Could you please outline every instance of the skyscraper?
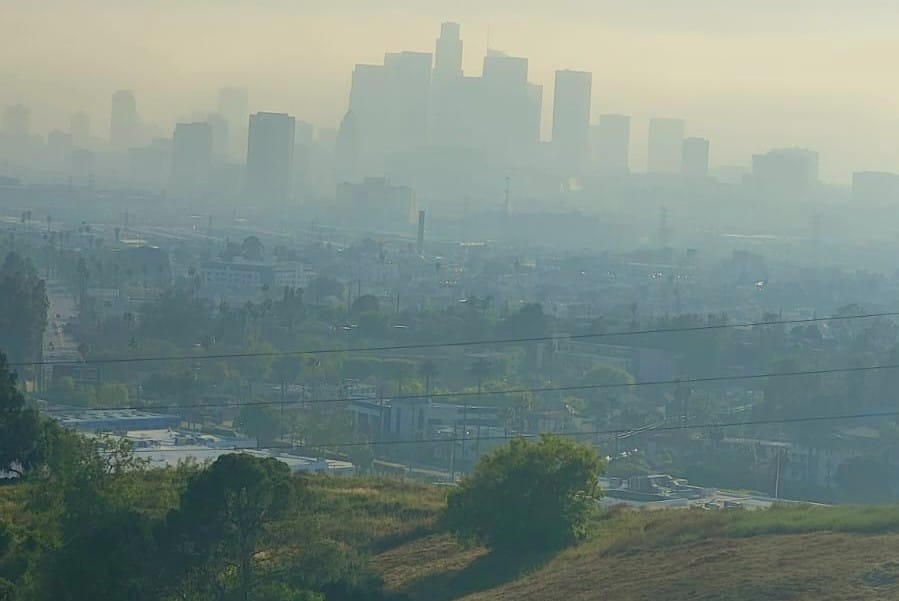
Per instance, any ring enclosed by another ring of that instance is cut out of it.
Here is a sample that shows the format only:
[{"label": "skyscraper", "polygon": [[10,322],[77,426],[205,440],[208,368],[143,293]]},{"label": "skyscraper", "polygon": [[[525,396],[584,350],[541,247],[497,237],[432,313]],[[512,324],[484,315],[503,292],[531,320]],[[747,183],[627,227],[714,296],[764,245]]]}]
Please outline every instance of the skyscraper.
[{"label": "skyscraper", "polygon": [[69,132],[72,137],[72,141],[75,146],[84,147],[89,143],[90,135],[90,117],[87,113],[79,111],[71,115],[69,123]]},{"label": "skyscraper", "polygon": [[428,141],[433,147],[466,147],[471,145],[472,134],[480,128],[474,124],[475,113],[469,105],[473,104],[480,105],[479,99],[472,96],[473,92],[479,91],[480,78],[464,77],[462,67],[463,46],[458,23],[442,23],[440,36],[437,40],[429,106]]},{"label": "skyscraper", "polygon": [[295,118],[285,113],[258,112],[249,117],[247,161],[247,193],[250,201],[256,203],[285,203],[290,199],[295,135]]},{"label": "skyscraper", "polygon": [[598,124],[591,127],[591,152],[597,171],[600,175],[621,175],[629,172],[630,116],[615,114],[605,114],[600,116]]},{"label": "skyscraper", "polygon": [[592,74],[588,72],[568,70],[563,70],[555,72],[554,102],[553,109],[552,139],[562,166],[568,175],[578,174],[583,168],[589,151],[589,136],[592,78]]},{"label": "skyscraper", "polygon": [[200,193],[208,181],[209,172],[213,147],[213,128],[209,122],[176,123],[173,137],[172,150],[171,191],[178,196],[194,196]]},{"label": "skyscraper", "polygon": [[682,149],[685,127],[685,121],[680,119],[660,118],[654,118],[650,120],[649,129],[647,171],[651,173],[679,173],[682,166]]},{"label": "skyscraper", "polygon": [[538,140],[532,138],[533,132],[529,125],[532,120],[532,102],[528,94],[528,62],[526,58],[508,56],[500,52],[490,50],[484,60],[482,81],[483,97],[483,136],[481,142],[487,150],[503,157],[525,154]]},{"label": "skyscraper", "polygon": [[248,102],[248,94],[246,88],[232,86],[223,88],[219,91],[218,106],[218,113],[226,120],[228,127],[228,141],[227,145],[229,156],[234,160],[242,161],[246,158],[247,148],[247,126],[249,113]]},{"label": "skyscraper", "polygon": [[800,195],[811,190],[819,182],[819,156],[817,152],[801,148],[772,149],[766,153],[753,155],[752,160],[752,180],[757,188],[767,193],[778,195]]},{"label": "skyscraper", "polygon": [[426,142],[429,97],[433,59],[430,53],[404,51],[386,54],[384,59],[386,103],[387,112],[383,115],[387,129],[386,150],[390,152],[414,150]]},{"label": "skyscraper", "polygon": [[445,82],[450,82],[462,77],[463,73],[462,68],[463,45],[460,35],[460,25],[452,22],[443,22],[441,26],[441,33],[436,43],[436,47],[433,78],[434,83],[438,85]]},{"label": "skyscraper", "polygon": [[215,158],[219,160],[225,159],[229,154],[229,124],[226,118],[219,113],[209,113],[204,120],[210,125],[212,140],[212,153]]},{"label": "skyscraper", "polygon": [[371,65],[357,64],[353,71],[349,108],[354,117],[358,141],[360,167],[364,173],[383,173],[385,158],[395,153],[414,150],[424,145],[427,139],[428,115],[432,65],[431,53],[411,52],[386,53],[383,65]]},{"label": "skyscraper", "polygon": [[112,95],[110,130],[110,145],[117,150],[127,150],[138,144],[140,126],[134,93],[129,90],[119,90]]},{"label": "skyscraper", "polygon": [[18,138],[24,138],[28,136],[30,132],[30,110],[25,106],[21,104],[17,104],[8,107],[4,110],[2,122],[2,133],[7,136]]},{"label": "skyscraper", "polygon": [[682,147],[682,167],[681,171],[683,175],[691,177],[704,177],[708,175],[709,165],[709,140],[696,137],[685,138]]}]

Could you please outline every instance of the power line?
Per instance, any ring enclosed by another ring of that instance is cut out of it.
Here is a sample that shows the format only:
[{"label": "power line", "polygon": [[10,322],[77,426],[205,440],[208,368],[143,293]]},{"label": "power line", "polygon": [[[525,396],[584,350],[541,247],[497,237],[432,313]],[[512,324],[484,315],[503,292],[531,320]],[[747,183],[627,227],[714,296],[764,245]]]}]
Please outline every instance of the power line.
[{"label": "power line", "polygon": [[793,325],[887,317],[899,317],[899,312],[883,312],[879,313],[752,322],[745,322],[729,324],[716,324],[678,328],[663,328],[597,333],[566,335],[561,334],[529,337],[497,339],[486,339],[451,342],[442,342],[343,348],[326,348],[310,350],[279,351],[184,355],[162,355],[143,357],[121,357],[102,359],[64,360],[51,360],[9,363],[9,367],[27,367],[65,365],[86,365],[198,360],[264,358],[270,357],[316,355],[363,352],[380,352],[422,349],[543,342],[557,340],[575,340],[673,333],[682,333],[779,325]]},{"label": "power line", "polygon": [[[899,416],[899,411],[884,411],[835,415],[805,416],[790,418],[779,418],[695,424],[684,424],[662,425],[655,427],[610,429],[579,432],[564,432],[551,434],[570,437],[586,437],[608,435],[620,437],[632,434],[646,434],[651,435],[663,432],[702,429],[713,429],[735,427],[818,422],[893,417]],[[354,447],[449,443],[460,442],[472,442],[476,439],[472,437],[450,437],[446,438],[384,440],[367,442],[353,441],[343,441],[304,445],[303,448],[345,448]],[[517,438],[534,439],[544,434],[511,434],[480,436],[479,441],[513,440]],[[249,448],[233,447],[217,449],[209,446],[209,450],[237,451],[260,450],[287,450],[294,447],[286,445],[267,445]],[[134,453],[175,452],[189,453],[201,450],[196,448],[186,449],[173,448],[171,449],[134,449]]]},{"label": "power line", "polygon": [[[772,378],[867,372],[899,368],[898,363],[882,365],[764,373],[740,375],[730,375],[648,381],[640,381],[632,383],[619,383],[549,387],[531,387],[479,392],[475,391],[453,392],[394,396],[383,400],[396,401],[429,398],[459,398],[536,393],[566,392],[668,385],[682,385]],[[150,411],[164,409],[215,408],[284,405],[307,405],[341,403],[348,403],[367,400],[382,400],[356,397],[357,398],[335,398],[312,400],[267,400],[229,403],[148,405],[139,405],[91,408],[98,411],[107,410],[139,410]],[[73,409],[47,409],[45,413],[64,413],[73,411]]]}]

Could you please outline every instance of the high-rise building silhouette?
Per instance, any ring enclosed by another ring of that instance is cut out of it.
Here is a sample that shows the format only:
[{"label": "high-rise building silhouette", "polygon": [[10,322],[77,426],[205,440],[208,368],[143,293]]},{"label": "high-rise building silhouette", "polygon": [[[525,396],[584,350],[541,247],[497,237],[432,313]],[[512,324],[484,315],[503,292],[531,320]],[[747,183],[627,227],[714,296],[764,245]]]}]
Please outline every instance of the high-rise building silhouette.
[{"label": "high-rise building silhouette", "polygon": [[866,171],[853,173],[852,182],[852,200],[857,203],[869,205],[888,205],[892,207],[899,205],[899,174],[888,172]]},{"label": "high-rise building silhouette", "polygon": [[443,22],[441,26],[441,33],[436,43],[433,79],[434,83],[438,85],[445,82],[451,82],[462,77],[463,73],[462,67],[463,45],[460,35],[460,25],[452,22]]},{"label": "high-rise building silhouette", "polygon": [[625,115],[611,114],[604,114],[599,117],[599,123],[591,127],[591,156],[597,172],[601,175],[620,175],[629,173],[630,131],[630,117]]},{"label": "high-rise building silhouette", "polygon": [[490,50],[484,60],[482,81],[483,91],[482,101],[483,113],[482,145],[490,152],[501,158],[508,158],[528,152],[539,139],[533,137],[535,133],[529,125],[533,119],[533,105],[528,93],[528,62],[526,58],[508,56],[500,52]]},{"label": "high-rise building silhouette", "polygon": [[809,191],[818,183],[819,157],[817,152],[801,148],[772,149],[766,153],[753,155],[752,160],[752,180],[756,187],[764,192],[779,195],[798,195]]},{"label": "high-rise building silhouette", "polygon": [[220,160],[228,157],[229,151],[229,125],[227,119],[219,113],[209,113],[204,120],[209,124],[212,138],[212,154],[216,159]]},{"label": "high-rise building silhouette", "polygon": [[6,107],[3,112],[3,123],[0,129],[4,135],[14,138],[26,138],[31,132],[31,111],[23,104],[16,104]]},{"label": "high-rise building silhouette", "polygon": [[110,145],[117,150],[127,150],[137,145],[139,141],[140,129],[140,123],[134,93],[129,90],[119,90],[112,95],[111,109],[110,132]]},{"label": "high-rise building silhouette", "polygon": [[25,105],[19,104],[6,107],[3,114],[2,127],[0,130],[6,136],[14,138],[26,138],[30,133],[30,110]]},{"label": "high-rise building silhouette", "polygon": [[228,152],[230,157],[235,160],[242,161],[246,158],[248,134],[247,127],[249,114],[248,101],[248,93],[246,88],[235,86],[223,87],[219,92],[218,103],[218,113],[226,120],[228,127]]},{"label": "high-rise building silhouette", "polygon": [[589,151],[589,135],[592,81],[592,74],[588,72],[569,70],[559,70],[555,74],[552,134],[552,141],[566,175],[574,175],[580,173],[584,167]]},{"label": "high-rise building silhouette", "polygon": [[691,177],[707,177],[709,169],[709,141],[705,138],[691,137],[684,140],[682,146],[682,166],[681,171],[683,175]]},{"label": "high-rise building silhouette", "polygon": [[291,197],[291,190],[295,133],[295,118],[285,113],[258,112],[250,116],[247,155],[247,193],[249,201],[255,203],[286,203]]},{"label": "high-rise building silhouette", "polygon": [[649,125],[647,171],[651,173],[679,173],[682,165],[682,149],[685,127],[685,121],[680,119],[660,118],[652,118]]},{"label": "high-rise building silhouette", "polygon": [[431,146],[440,148],[455,147],[471,147],[474,133],[480,130],[480,124],[475,122],[477,111],[480,106],[480,78],[464,77],[462,67],[463,46],[458,23],[442,23],[440,37],[437,39],[429,105],[428,140]]},{"label": "high-rise building silhouette", "polygon": [[387,131],[387,148],[389,152],[412,150],[425,144],[427,132],[428,106],[431,79],[432,57],[430,53],[404,51],[386,54],[384,59],[387,113],[385,114]]},{"label": "high-rise building silhouette", "polygon": [[427,137],[428,115],[432,65],[431,53],[411,52],[386,53],[383,65],[356,64],[353,74],[350,96],[349,111],[353,113],[358,139],[360,169],[367,173],[382,173],[386,156],[397,152],[413,150],[425,144]]},{"label": "high-rise building silhouette", "polygon": [[84,112],[80,111],[71,115],[69,122],[69,133],[71,134],[73,144],[78,147],[84,147],[89,143],[90,137],[90,124],[91,126],[90,116]]},{"label": "high-rise building silhouette", "polygon": [[201,193],[208,180],[213,148],[213,126],[208,122],[176,123],[173,137],[172,148],[172,166],[170,188],[174,195],[188,197],[195,196]]}]

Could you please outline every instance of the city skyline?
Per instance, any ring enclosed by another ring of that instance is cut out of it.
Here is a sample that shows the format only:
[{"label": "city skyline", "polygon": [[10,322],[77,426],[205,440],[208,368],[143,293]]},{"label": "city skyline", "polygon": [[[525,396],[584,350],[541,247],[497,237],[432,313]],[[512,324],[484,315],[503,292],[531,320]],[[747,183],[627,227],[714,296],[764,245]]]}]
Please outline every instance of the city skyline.
[{"label": "city skyline", "polygon": [[[349,88],[349,73],[354,63],[376,62],[384,53],[405,50],[433,52],[434,29],[447,17],[461,22],[466,52],[463,67],[467,73],[478,74],[490,24],[490,45],[513,55],[529,57],[530,80],[544,87],[542,138],[550,138],[553,72],[566,68],[591,71],[594,77],[592,114],[619,113],[633,116],[633,164],[645,162],[645,129],[650,116],[677,115],[698,128],[686,135],[700,135],[714,141],[716,164],[749,164],[751,155],[772,147],[805,146],[821,151],[823,178],[848,183],[850,172],[863,169],[898,170],[899,150],[891,141],[899,135],[891,83],[884,84],[886,37],[884,22],[861,10],[858,15],[830,2],[806,28],[802,42],[786,48],[787,26],[798,18],[792,12],[762,1],[763,8],[716,11],[706,2],[688,3],[679,15],[669,8],[657,8],[640,19],[635,8],[615,8],[602,1],[592,8],[577,2],[562,17],[542,19],[539,32],[501,9],[493,17],[471,8],[447,15],[430,8],[410,9],[405,17],[392,10],[372,17],[365,36],[348,36],[352,18],[338,9],[313,9],[305,25],[286,3],[274,2],[265,10],[237,1],[212,12],[208,3],[196,2],[173,17],[154,11],[155,20],[137,36],[126,19],[121,34],[113,36],[75,14],[66,26],[89,37],[90,41],[67,55],[45,49],[25,55],[17,45],[19,32],[55,31],[62,27],[62,16],[40,20],[28,6],[6,9],[15,30],[1,44],[10,58],[0,69],[12,85],[0,92],[0,104],[24,103],[32,109],[32,130],[43,133],[65,128],[69,113],[82,109],[90,115],[96,135],[106,136],[109,94],[116,88],[134,89],[143,117],[168,132],[184,111],[200,106],[214,106],[218,88],[232,83],[248,87],[254,110],[286,111],[322,127],[338,127]],[[208,21],[210,26],[233,30],[231,45],[213,44],[182,54],[188,29],[209,41],[197,24]],[[304,33],[278,55],[270,42],[258,37],[265,27]],[[137,45],[141,59],[128,72],[108,66],[113,56],[134,51]],[[109,7],[110,15],[138,19],[148,8],[139,2]],[[833,27],[846,18],[857,24],[852,35],[835,32]],[[579,11],[597,20],[570,24]],[[739,30],[733,38],[720,37],[721,28]],[[238,16],[246,19],[246,32],[236,31]],[[166,48],[160,44],[166,28],[172,29]],[[522,9],[530,14],[539,9],[530,3]],[[410,26],[387,28],[399,19]],[[35,71],[40,65],[50,65],[39,76]],[[59,44],[73,34],[60,33]]]}]

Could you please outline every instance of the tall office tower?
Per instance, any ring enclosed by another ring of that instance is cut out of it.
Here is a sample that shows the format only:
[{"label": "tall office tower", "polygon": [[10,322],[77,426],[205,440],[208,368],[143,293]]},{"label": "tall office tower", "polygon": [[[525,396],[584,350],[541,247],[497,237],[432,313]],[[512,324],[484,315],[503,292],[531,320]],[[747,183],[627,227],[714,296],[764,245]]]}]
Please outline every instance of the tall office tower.
[{"label": "tall office tower", "polygon": [[604,114],[599,117],[599,123],[591,127],[591,151],[593,162],[599,175],[620,175],[629,173],[630,116],[614,114]]},{"label": "tall office tower", "polygon": [[250,116],[248,132],[247,169],[247,193],[250,201],[254,203],[285,203],[291,198],[291,181],[295,135],[295,118],[285,113],[259,112]]},{"label": "tall office tower", "polygon": [[441,25],[441,36],[437,39],[429,105],[428,138],[432,145],[440,147],[463,145],[466,138],[465,116],[462,112],[462,97],[465,87],[462,65],[462,55],[463,47],[460,35],[460,27],[457,23],[446,22]]},{"label": "tall office tower", "polygon": [[4,110],[2,122],[2,133],[7,136],[18,138],[24,138],[28,136],[30,132],[30,110],[25,106],[21,104],[17,104],[8,107]]},{"label": "tall office tower", "polygon": [[90,117],[87,113],[79,111],[71,115],[69,122],[69,132],[72,137],[73,144],[77,147],[84,147],[89,143],[90,137]]},{"label": "tall office tower", "polygon": [[709,140],[696,137],[685,138],[682,147],[682,167],[681,171],[683,175],[693,177],[707,177],[709,168]]},{"label": "tall office tower", "polygon": [[428,53],[405,51],[385,54],[384,64],[387,99],[386,125],[388,138],[386,139],[388,152],[413,150],[425,144],[427,133],[427,123],[432,64],[432,55]]},{"label": "tall office tower", "polygon": [[227,120],[219,113],[209,113],[205,118],[205,122],[209,124],[212,138],[212,154],[218,161],[227,158],[229,153],[228,142],[229,144],[229,125]]},{"label": "tall office tower", "polygon": [[651,173],[680,173],[682,160],[682,149],[685,127],[685,121],[680,119],[654,118],[650,120],[649,129],[647,171]]},{"label": "tall office tower", "polygon": [[554,102],[553,109],[552,140],[562,166],[568,176],[580,173],[585,166],[589,151],[589,138],[592,74],[588,72],[568,70],[563,70],[555,72]]},{"label": "tall office tower", "polygon": [[441,26],[441,32],[436,44],[433,80],[435,84],[452,81],[461,78],[463,74],[462,67],[463,45],[460,35],[460,25],[452,22],[443,22]]},{"label": "tall office tower", "polygon": [[385,145],[386,129],[383,117],[387,112],[387,106],[385,72],[383,65],[356,64],[354,68],[351,85],[349,107],[348,111],[352,113],[354,117],[357,141],[358,157],[358,168],[367,173],[379,172],[383,167],[383,157]]},{"label": "tall office tower", "polygon": [[355,117],[359,143],[361,167],[365,173],[383,173],[384,159],[393,153],[413,150],[426,143],[432,62],[431,53],[408,52],[386,53],[383,65],[356,65],[353,73],[349,109]]},{"label": "tall office tower", "polygon": [[197,196],[208,182],[209,172],[213,148],[213,126],[208,122],[176,123],[173,137],[172,148],[171,191],[178,196]]},{"label": "tall office tower", "polygon": [[117,150],[127,150],[138,144],[140,126],[134,93],[129,90],[120,90],[113,93],[111,107],[110,136],[110,145]]},{"label": "tall office tower", "polygon": [[817,152],[800,148],[774,149],[764,154],[752,155],[752,180],[757,188],[765,192],[777,195],[792,195],[805,193],[812,189],[819,181],[819,156]]},{"label": "tall office tower", "polygon": [[528,62],[527,58],[513,57],[494,51],[489,51],[484,60],[482,81],[483,97],[483,133],[482,144],[489,151],[503,157],[520,156],[536,144],[537,140],[531,138],[532,132],[528,125],[531,119],[532,110],[529,103],[527,84]]},{"label": "tall office tower", "polygon": [[231,86],[222,88],[219,92],[218,105],[218,113],[224,118],[228,125],[228,154],[233,160],[242,161],[247,157],[247,145],[248,135],[247,126],[249,114],[248,101],[248,94],[246,88]]}]

